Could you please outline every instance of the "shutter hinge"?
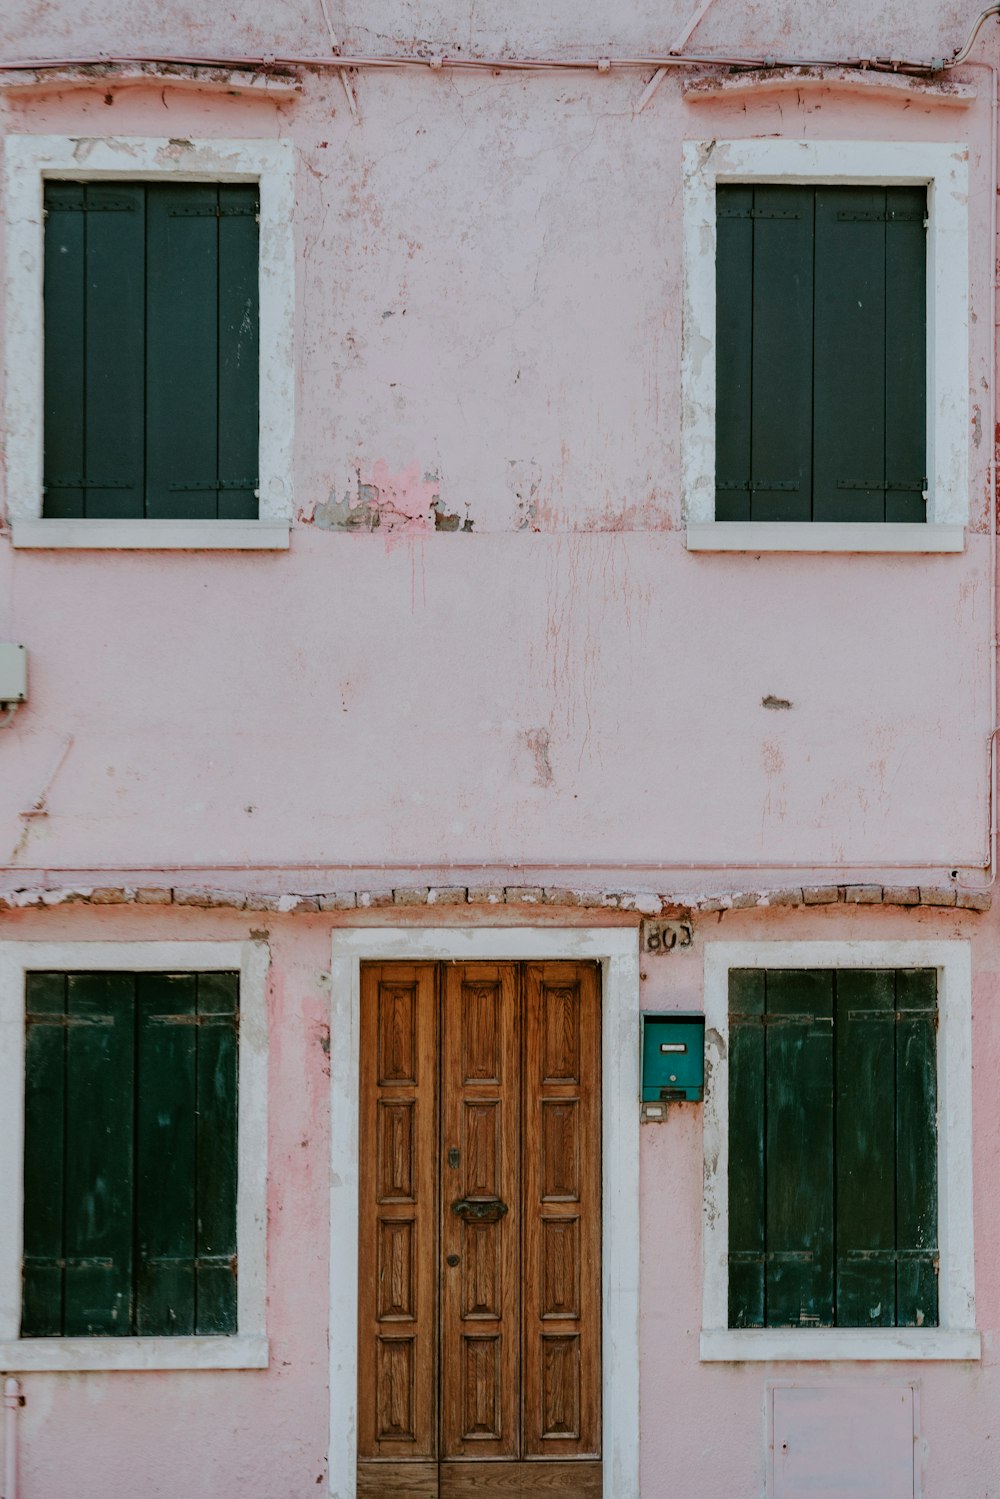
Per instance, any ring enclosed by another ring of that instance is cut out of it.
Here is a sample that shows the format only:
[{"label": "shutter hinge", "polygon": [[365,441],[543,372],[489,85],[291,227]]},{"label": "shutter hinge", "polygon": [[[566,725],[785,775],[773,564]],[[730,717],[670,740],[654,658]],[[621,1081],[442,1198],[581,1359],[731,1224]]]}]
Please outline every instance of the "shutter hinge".
[{"label": "shutter hinge", "polygon": [[718,480],[715,487],[718,491],[729,492],[737,491],[746,492],[791,492],[798,491],[800,487],[799,482],[793,481],[748,480],[743,481],[727,480]]}]

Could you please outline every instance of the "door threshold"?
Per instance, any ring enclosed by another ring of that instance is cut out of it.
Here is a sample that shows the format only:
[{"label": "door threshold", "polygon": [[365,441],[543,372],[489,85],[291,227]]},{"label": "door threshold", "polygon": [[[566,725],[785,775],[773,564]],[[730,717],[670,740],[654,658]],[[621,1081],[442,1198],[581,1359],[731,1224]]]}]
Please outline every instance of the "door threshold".
[{"label": "door threshold", "polygon": [[602,1499],[602,1464],[600,1460],[531,1460],[530,1461],[456,1460],[441,1463],[367,1460],[357,1463],[357,1499],[550,1499]]}]

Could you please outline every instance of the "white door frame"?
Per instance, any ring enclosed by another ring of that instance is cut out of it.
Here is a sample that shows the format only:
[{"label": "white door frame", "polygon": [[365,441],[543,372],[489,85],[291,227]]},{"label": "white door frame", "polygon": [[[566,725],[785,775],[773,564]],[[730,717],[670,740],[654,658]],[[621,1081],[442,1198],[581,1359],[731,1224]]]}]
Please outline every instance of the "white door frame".
[{"label": "white door frame", "polygon": [[363,962],[592,960],[602,967],[602,1087],[603,1499],[639,1499],[639,1113],[640,1079],[639,933],[633,927],[392,927],[340,929],[333,933],[331,1032],[330,1357],[329,1493],[333,1499],[356,1499],[357,1425],[360,1025],[360,969]]}]

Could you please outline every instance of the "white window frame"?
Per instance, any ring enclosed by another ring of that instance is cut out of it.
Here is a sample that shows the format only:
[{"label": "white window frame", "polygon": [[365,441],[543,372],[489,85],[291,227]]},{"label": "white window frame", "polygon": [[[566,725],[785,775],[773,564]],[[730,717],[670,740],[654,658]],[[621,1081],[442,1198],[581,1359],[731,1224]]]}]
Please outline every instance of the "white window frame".
[{"label": "white window frame", "polygon": [[[58,942],[0,941],[0,1202],[4,1205],[0,1220],[0,1368],[10,1371],[138,1370],[263,1368],[269,1360],[266,1330],[267,986],[269,951],[264,943],[223,941]],[[32,971],[148,971],[176,973],[238,970],[240,975],[240,1019],[238,1059],[237,1226],[237,1334],[220,1336],[20,1338],[23,1182],[25,1034],[25,974]]]},{"label": "white window frame", "polygon": [[[684,320],[682,366],[682,485],[688,549],[709,551],[962,552],[969,505],[969,304],[968,149],[964,144],[749,139],[687,142],[684,146]],[[715,518],[716,307],[717,185],[734,183],[926,185],[928,193],[926,366],[928,511],[926,523],[716,522]]]},{"label": "white window frame", "polygon": [[[957,941],[877,941],[707,942],[705,946],[706,1074],[704,1117],[703,1309],[700,1354],[702,1361],[817,1360],[978,1360],[981,1340],[976,1328],[973,1245],[971,1054],[971,951],[969,942]],[[729,973],[732,968],[779,969],[869,969],[934,968],[938,976],[937,1082],[938,1086],[938,1160],[939,1326],[935,1328],[732,1329],[728,1325]]]},{"label": "white window frame", "polygon": [[[294,147],[288,141],[8,135],[5,140],[6,305],[4,427],[7,451],[7,507],[15,547],[269,549],[287,547],[293,504],[294,357]],[[259,507],[257,520],[43,519],[43,477],[44,181],[49,178],[90,181],[257,182],[260,194],[259,284],[260,417],[259,440]]]},{"label": "white window frame", "polygon": [[637,929],[597,927],[416,928],[341,929],[333,933],[331,1049],[330,1370],[329,1494],[335,1499],[355,1499],[357,1453],[360,1026],[361,963],[365,962],[597,960],[602,968],[602,1367],[603,1493],[606,1499],[639,1499],[639,1122],[640,1070],[639,942]]}]

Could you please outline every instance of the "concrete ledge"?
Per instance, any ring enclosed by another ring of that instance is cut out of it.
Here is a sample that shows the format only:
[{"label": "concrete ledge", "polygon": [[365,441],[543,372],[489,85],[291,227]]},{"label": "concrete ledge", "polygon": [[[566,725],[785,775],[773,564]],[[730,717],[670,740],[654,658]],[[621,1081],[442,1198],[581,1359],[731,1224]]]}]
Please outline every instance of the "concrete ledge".
[{"label": "concrete ledge", "polygon": [[918,1328],[789,1328],[755,1329],[704,1329],[700,1335],[700,1361],[837,1361],[850,1360],[883,1361],[979,1360],[981,1356],[980,1334],[974,1329]]},{"label": "concrete ledge", "polygon": [[878,523],[770,522],[694,522],[688,524],[686,544],[688,551],[740,552],[919,553],[959,553],[965,550],[964,528],[961,524],[939,523]]},{"label": "concrete ledge", "polygon": [[967,108],[975,102],[978,92],[974,84],[927,78],[873,68],[867,70],[839,67],[803,67],[751,69],[731,74],[714,73],[685,84],[682,96],[687,103],[711,102],[728,99],[740,99],[752,92],[755,97],[772,92],[797,92],[804,89],[833,89],[840,93],[852,93],[866,95],[880,94],[906,102],[918,101],[940,107]]},{"label": "concrete ledge", "polygon": [[143,550],[279,550],[288,548],[290,527],[287,521],[250,520],[66,519],[14,519],[12,526],[12,543],[15,548],[34,549]]},{"label": "concrete ledge", "polygon": [[63,92],[78,89],[102,89],[143,86],[172,87],[229,94],[249,94],[293,98],[302,91],[301,81],[286,69],[141,62],[106,62],[41,65],[33,68],[0,69],[0,91],[26,94]]},{"label": "concrete ledge", "polygon": [[0,1368],[12,1373],[34,1371],[170,1370],[267,1368],[269,1359],[268,1340],[264,1335],[236,1335],[232,1336],[44,1338],[0,1340]]}]

